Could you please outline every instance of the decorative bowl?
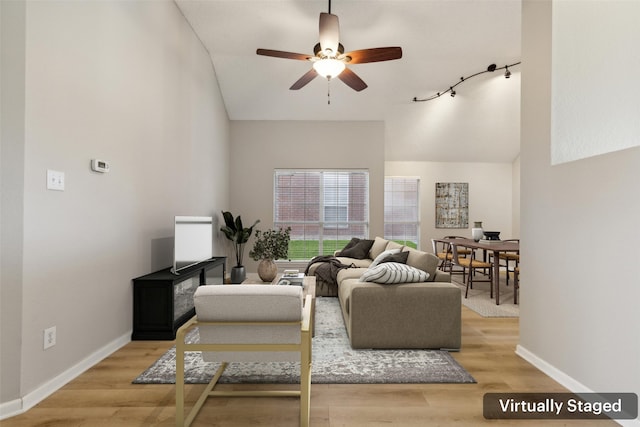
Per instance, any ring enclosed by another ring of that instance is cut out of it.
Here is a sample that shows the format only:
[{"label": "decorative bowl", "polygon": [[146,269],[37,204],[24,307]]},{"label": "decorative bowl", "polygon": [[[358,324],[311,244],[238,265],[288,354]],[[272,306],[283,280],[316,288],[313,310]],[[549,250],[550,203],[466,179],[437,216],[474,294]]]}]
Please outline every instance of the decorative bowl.
[{"label": "decorative bowl", "polygon": [[484,235],[486,240],[500,240],[500,236],[499,238],[500,232],[498,231],[484,231]]}]

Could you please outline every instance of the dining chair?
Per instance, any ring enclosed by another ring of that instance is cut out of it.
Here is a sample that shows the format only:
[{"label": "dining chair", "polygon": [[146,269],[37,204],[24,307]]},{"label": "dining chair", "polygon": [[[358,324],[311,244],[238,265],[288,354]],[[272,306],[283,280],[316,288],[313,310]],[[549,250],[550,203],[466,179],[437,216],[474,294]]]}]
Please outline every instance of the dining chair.
[{"label": "dining chair", "polygon": [[[500,252],[499,257],[500,267],[505,267],[506,273],[506,285],[509,286],[509,279],[510,273],[514,273],[514,283],[515,281],[515,268],[517,268],[519,263],[520,257],[519,252]],[[506,240],[501,241],[503,242],[515,242],[519,243],[519,239],[510,239]]]},{"label": "dining chair", "polygon": [[[493,271],[492,264],[482,261],[476,259],[475,251],[471,250],[463,246],[463,250],[468,250],[470,254],[465,257],[461,257],[459,250],[460,245],[452,243],[453,257],[452,262],[462,268],[463,272],[465,272],[463,276],[463,284],[466,284],[465,298],[467,298],[469,288],[473,289],[473,282],[490,282],[490,297],[493,298]],[[480,279],[476,278],[476,270],[482,270],[482,274],[489,278],[486,279]]]},{"label": "dining chair", "polygon": [[[312,347],[311,331],[312,327],[311,296],[303,303],[303,288],[295,286],[256,285],[206,285],[198,287],[194,295],[195,316],[178,329],[176,340],[176,426],[190,426],[208,398],[218,396],[256,396],[260,397],[277,396],[295,396],[300,398],[300,426],[308,427],[310,416],[310,398]],[[243,390],[219,391],[213,390],[230,362],[269,362],[300,361],[300,387],[295,390]],[[204,361],[221,363],[213,377],[185,418],[184,407],[185,352],[201,351]],[[186,333],[197,326],[199,338],[197,342],[186,342]]]},{"label": "dining chair", "polygon": [[[452,245],[448,242],[436,239],[432,239],[432,244],[433,252],[441,261],[439,269],[443,271],[448,271],[451,275],[456,274],[464,274],[464,270],[454,270],[453,255]],[[467,256],[472,252],[466,248],[459,248],[459,255],[463,257]],[[462,239],[465,237],[457,236],[445,236],[444,239]]]},{"label": "dining chair", "polygon": [[438,240],[432,238],[431,240],[433,253],[438,257],[439,261],[438,270],[444,271],[450,267],[450,263],[453,256],[449,243]]},{"label": "dining chair", "polygon": [[519,276],[520,270],[518,265],[514,269],[514,304],[518,304],[519,292]]}]

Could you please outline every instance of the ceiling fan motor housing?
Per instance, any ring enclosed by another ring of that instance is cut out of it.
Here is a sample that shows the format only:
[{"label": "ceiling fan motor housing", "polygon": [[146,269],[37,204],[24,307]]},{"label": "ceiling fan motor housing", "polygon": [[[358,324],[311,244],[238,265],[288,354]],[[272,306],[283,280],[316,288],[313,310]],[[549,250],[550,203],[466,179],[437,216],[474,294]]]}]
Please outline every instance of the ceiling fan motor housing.
[{"label": "ceiling fan motor housing", "polygon": [[[329,57],[323,53],[320,43],[317,43],[314,47],[313,52],[314,50],[314,55],[319,58],[325,58]],[[340,42],[338,45],[338,50],[337,54],[331,57],[336,58],[344,53],[344,47]]]}]

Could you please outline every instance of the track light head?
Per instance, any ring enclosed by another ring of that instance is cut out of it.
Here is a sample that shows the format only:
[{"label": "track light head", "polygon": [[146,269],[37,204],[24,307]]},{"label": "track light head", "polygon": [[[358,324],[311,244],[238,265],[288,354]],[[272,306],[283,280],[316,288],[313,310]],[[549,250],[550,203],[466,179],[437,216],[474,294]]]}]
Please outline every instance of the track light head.
[{"label": "track light head", "polygon": [[508,66],[505,66],[505,75],[504,75],[506,79],[510,78],[511,74],[510,69],[509,71]]},{"label": "track light head", "polygon": [[495,65],[497,64],[492,64],[488,66],[487,71],[492,72],[494,72],[495,71],[497,66]]},{"label": "track light head", "polygon": [[451,97],[455,97],[456,93],[454,89],[452,88],[454,87],[450,87],[450,95]]}]

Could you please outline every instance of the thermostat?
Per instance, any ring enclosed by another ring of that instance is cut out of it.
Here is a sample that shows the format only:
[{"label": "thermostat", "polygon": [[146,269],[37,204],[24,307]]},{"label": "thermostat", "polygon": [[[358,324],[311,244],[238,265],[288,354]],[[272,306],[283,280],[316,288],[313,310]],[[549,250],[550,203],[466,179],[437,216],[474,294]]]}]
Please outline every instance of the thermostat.
[{"label": "thermostat", "polygon": [[91,163],[91,167],[93,171],[104,173],[109,172],[110,168],[110,164],[106,161],[97,159],[92,159]]}]

